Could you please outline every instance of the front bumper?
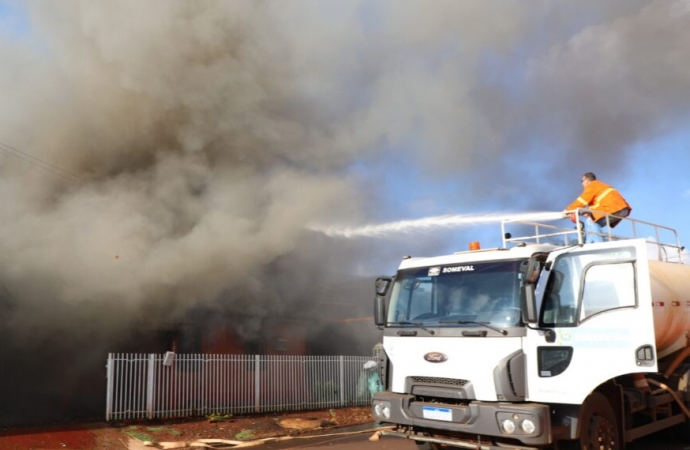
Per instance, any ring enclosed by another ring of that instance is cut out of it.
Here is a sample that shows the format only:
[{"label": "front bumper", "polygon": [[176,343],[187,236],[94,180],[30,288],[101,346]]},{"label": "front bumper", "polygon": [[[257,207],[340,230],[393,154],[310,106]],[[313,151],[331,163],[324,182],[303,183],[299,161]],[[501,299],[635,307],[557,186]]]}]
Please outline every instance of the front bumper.
[{"label": "front bumper", "polygon": [[526,446],[512,444],[508,445],[504,444],[499,445],[495,445],[485,442],[474,440],[461,440],[454,438],[432,437],[419,432],[388,430],[381,430],[380,433],[383,436],[391,436],[413,440],[417,442],[428,442],[442,444],[451,447],[462,448],[472,450],[540,450],[542,447]]},{"label": "front bumper", "polygon": [[[509,440],[531,446],[547,445],[552,443],[550,416],[550,408],[546,405],[531,403],[486,402],[476,401],[460,404],[432,403],[415,401],[412,395],[383,392],[374,394],[373,404],[374,416],[378,423],[399,425],[399,431],[383,433],[411,439],[443,443],[460,435],[480,436],[495,440]],[[401,426],[408,427],[404,431],[400,431]],[[423,436],[434,436],[427,439]]]}]

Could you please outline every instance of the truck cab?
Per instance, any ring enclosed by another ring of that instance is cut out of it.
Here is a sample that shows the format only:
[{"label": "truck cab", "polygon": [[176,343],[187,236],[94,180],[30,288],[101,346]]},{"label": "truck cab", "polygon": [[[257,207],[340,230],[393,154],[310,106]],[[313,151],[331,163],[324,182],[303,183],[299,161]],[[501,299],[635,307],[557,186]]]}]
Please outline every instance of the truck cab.
[{"label": "truck cab", "polygon": [[[403,259],[395,276],[377,280],[376,322],[383,330],[383,351],[380,368],[387,389],[374,395],[373,412],[378,423],[395,426],[382,434],[415,440],[421,448],[449,447],[495,449],[504,448],[535,449],[574,444],[580,448],[624,449],[625,443],[660,429],[686,423],[688,416],[683,409],[689,402],[687,385],[677,385],[674,394],[651,395],[652,389],[642,390],[635,384],[661,373],[658,342],[649,254],[679,257],[682,249],[677,240],[669,243],[607,232],[600,243],[586,244],[587,236],[559,222],[563,216],[554,214],[552,220],[506,220],[502,223],[503,247],[468,251],[442,256]],[[680,348],[668,354],[676,357],[684,351]],[[520,237],[513,237],[512,228],[522,231]],[[647,223],[632,223],[633,230]],[[673,371],[684,370],[679,362]],[[659,225],[649,224],[659,234]]]}]

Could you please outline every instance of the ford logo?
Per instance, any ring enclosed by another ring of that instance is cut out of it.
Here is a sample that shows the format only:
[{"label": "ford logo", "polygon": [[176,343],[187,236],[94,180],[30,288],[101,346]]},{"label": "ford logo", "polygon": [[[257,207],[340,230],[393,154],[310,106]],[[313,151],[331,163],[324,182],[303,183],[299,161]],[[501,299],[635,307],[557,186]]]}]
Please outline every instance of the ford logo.
[{"label": "ford logo", "polygon": [[442,363],[446,361],[447,361],[448,357],[444,354],[439,352],[429,352],[424,355],[424,359],[429,362],[434,363]]}]

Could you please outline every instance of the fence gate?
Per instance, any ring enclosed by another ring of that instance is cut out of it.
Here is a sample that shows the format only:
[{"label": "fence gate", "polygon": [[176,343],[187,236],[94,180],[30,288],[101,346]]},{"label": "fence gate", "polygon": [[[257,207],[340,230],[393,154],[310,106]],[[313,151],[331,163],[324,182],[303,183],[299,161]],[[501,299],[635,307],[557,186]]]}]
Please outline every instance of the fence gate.
[{"label": "fence gate", "polygon": [[177,354],[169,352],[165,354],[131,354],[109,353],[107,363],[106,421],[141,418],[146,419],[198,416],[213,414],[238,414],[294,410],[302,410],[369,405],[371,400],[370,383],[372,377],[378,379],[377,364],[370,363],[375,358],[364,356],[301,356]]}]

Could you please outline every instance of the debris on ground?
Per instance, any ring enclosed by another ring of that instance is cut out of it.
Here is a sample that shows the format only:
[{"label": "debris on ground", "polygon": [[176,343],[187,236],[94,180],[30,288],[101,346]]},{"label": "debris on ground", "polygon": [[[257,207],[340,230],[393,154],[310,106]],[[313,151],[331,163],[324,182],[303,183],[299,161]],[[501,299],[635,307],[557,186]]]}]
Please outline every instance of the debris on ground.
[{"label": "debris on ground", "polygon": [[[171,445],[189,444],[186,448],[196,449],[211,448],[240,448],[276,440],[301,439],[310,434],[328,432],[338,433],[344,427],[369,424],[374,428],[374,422],[370,406],[327,409],[323,410],[283,412],[226,417],[227,420],[209,420],[209,417],[149,420],[132,420],[113,422],[98,422],[25,428],[12,428],[0,430],[0,450],[51,449],[78,450],[142,450],[163,449],[162,444]],[[216,442],[202,442],[209,439],[220,441]],[[177,449],[186,447],[167,447]]]}]

